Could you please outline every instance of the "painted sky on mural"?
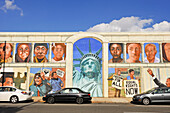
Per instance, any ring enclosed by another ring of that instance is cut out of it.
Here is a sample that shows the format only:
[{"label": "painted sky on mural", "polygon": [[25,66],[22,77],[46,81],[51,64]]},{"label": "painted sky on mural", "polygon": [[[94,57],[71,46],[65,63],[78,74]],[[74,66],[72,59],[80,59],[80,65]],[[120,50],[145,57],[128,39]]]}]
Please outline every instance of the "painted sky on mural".
[{"label": "painted sky on mural", "polygon": [[169,8],[170,0],[49,0],[0,0],[0,32],[77,32],[81,31],[98,32],[125,32],[148,31],[170,31],[170,14],[169,16],[170,6]]}]

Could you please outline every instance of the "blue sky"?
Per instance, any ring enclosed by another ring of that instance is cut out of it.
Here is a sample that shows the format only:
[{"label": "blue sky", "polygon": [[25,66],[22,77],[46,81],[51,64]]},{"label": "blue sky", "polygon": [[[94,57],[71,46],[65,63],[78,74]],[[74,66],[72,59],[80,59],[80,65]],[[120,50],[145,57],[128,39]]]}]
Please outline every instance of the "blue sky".
[{"label": "blue sky", "polygon": [[170,0],[0,0],[0,32],[60,32],[72,32],[87,31],[91,32],[95,31],[114,32],[118,31],[119,32],[125,32],[146,31],[170,31],[170,17],[169,13],[170,9],[169,4],[170,4]]}]

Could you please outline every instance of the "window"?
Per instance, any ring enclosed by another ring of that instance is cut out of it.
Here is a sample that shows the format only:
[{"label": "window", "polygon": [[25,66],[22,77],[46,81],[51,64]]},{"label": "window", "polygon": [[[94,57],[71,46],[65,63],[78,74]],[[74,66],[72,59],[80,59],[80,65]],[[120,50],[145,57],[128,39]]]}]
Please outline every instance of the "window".
[{"label": "window", "polygon": [[3,92],[3,88],[1,86],[0,88],[0,92]]},{"label": "window", "polygon": [[164,89],[157,89],[153,92],[156,94],[160,94],[164,92]]},{"label": "window", "polygon": [[170,93],[170,89],[165,89],[165,93]]},{"label": "window", "polygon": [[66,90],[63,90],[59,93],[69,93],[69,89],[64,89]]},{"label": "window", "polygon": [[76,89],[72,89],[72,93],[78,93],[80,92]]}]

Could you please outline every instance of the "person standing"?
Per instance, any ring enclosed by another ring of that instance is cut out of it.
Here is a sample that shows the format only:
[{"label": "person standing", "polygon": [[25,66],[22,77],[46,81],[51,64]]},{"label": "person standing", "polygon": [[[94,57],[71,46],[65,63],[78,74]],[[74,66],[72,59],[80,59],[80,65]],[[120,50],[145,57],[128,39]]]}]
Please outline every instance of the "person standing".
[{"label": "person standing", "polygon": [[[115,88],[115,93],[114,97],[117,97],[117,94],[119,98],[120,97],[121,91],[121,89]],[[117,75],[119,77],[121,77],[121,72],[122,71],[118,70]]]},{"label": "person standing", "polygon": [[50,91],[55,92],[62,89],[63,86],[64,88],[64,83],[63,82],[58,76],[56,72],[52,72],[52,76],[51,74],[52,79],[48,82],[51,84],[52,88],[52,90]]}]

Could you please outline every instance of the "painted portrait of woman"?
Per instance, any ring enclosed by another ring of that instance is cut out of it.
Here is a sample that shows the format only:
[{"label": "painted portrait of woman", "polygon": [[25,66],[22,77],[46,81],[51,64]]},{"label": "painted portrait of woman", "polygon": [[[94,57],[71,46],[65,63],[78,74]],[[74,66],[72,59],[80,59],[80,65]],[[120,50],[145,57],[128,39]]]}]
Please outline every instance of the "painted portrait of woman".
[{"label": "painted portrait of woman", "polygon": [[5,62],[7,63],[11,63],[12,61],[12,56],[13,48],[13,44],[11,43],[6,43],[6,47],[5,51],[6,51],[5,55],[4,54],[4,50],[3,49],[5,45],[5,43],[0,43],[0,61],[3,62],[4,62],[4,56],[5,56]]},{"label": "painted portrait of woman", "polygon": [[30,62],[31,58],[30,59],[31,51],[31,44],[29,43],[19,43],[17,46],[17,48],[15,56],[15,62]]}]

